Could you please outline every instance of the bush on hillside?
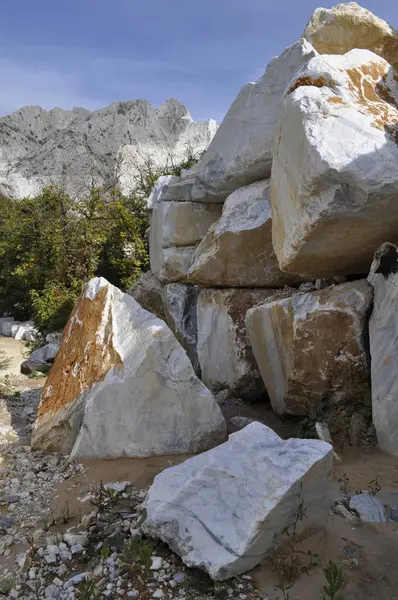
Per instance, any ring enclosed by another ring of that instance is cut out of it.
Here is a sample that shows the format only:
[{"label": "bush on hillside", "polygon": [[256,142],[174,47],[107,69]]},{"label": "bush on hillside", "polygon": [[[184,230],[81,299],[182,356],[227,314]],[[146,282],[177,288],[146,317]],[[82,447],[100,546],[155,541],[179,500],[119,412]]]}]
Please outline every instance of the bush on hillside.
[{"label": "bush on hillside", "polygon": [[84,284],[94,276],[102,276],[123,290],[128,289],[149,266],[149,254],[148,243],[145,233],[149,225],[146,199],[158,177],[165,174],[180,174],[182,168],[190,168],[197,160],[192,151],[187,151],[186,159],[180,164],[175,164],[171,156],[162,168],[156,167],[150,158],[143,160],[136,183],[136,192],[132,197],[121,194],[114,182],[102,187],[92,187],[82,197],[74,199],[57,186],[46,187],[37,197],[11,201],[0,194],[0,314],[9,314],[20,320],[32,319],[43,334],[63,328]]},{"label": "bush on hillside", "polygon": [[167,157],[164,164],[159,167],[150,156],[140,157],[139,162],[139,167],[137,175],[133,178],[137,192],[138,197],[143,198],[147,198],[150,194],[154,185],[160,176],[165,175],[169,175],[180,176],[182,170],[188,170],[199,161],[203,153],[196,154],[191,147],[187,147],[184,160],[178,163],[175,160],[172,154]]},{"label": "bush on hillside", "polygon": [[102,275],[118,286],[125,288],[131,285],[140,274],[148,268],[148,250],[144,232],[148,226],[148,218],[143,201],[123,196],[116,189],[104,190],[94,187],[83,199],[75,200],[56,188],[52,187],[44,190],[38,197],[21,200],[2,200],[0,219],[0,313],[11,314],[19,319],[34,319],[38,327],[43,333],[63,327],[84,283],[95,275]]}]

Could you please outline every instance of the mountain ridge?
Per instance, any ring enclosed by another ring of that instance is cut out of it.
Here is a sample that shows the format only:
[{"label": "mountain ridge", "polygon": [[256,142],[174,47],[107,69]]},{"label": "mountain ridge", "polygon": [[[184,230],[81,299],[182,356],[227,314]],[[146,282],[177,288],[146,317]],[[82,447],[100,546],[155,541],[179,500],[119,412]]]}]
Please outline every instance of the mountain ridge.
[{"label": "mountain ridge", "polygon": [[39,193],[44,186],[51,184],[62,185],[68,193],[80,194],[93,182],[97,185],[113,179],[118,181],[124,194],[134,190],[134,180],[142,165],[149,159],[157,166],[161,166],[171,155],[175,161],[182,160],[188,150],[198,154],[206,149],[215,133],[217,125],[214,120],[194,121],[186,107],[173,97],[155,108],[149,101],[140,99],[117,102],[93,111],[80,107],[67,110],[56,107],[48,111],[37,105],[29,105],[0,118],[0,192],[7,196],[19,198]]}]

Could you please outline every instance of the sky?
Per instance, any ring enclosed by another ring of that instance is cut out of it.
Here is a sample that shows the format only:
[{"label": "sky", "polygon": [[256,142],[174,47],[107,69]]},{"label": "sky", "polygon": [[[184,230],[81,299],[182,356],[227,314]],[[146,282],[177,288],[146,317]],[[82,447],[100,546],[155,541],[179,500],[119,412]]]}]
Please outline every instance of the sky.
[{"label": "sky", "polygon": [[[37,104],[47,109],[57,106],[66,109],[81,106],[94,110],[116,101],[144,99],[158,106],[169,98],[176,98],[186,105],[195,120],[213,118],[220,121],[241,87],[261,76],[268,62],[301,36],[307,21],[317,6],[331,7],[338,2],[303,0],[202,0],[196,2],[176,0],[3,0],[0,24],[0,116],[29,104]],[[363,0],[360,4],[398,28],[398,0]]]}]

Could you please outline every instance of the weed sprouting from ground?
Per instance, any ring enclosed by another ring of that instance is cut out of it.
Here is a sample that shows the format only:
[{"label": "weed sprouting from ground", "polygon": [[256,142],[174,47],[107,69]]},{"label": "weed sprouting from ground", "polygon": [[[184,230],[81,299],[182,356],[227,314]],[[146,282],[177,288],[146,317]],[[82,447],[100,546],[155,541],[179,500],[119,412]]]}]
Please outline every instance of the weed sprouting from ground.
[{"label": "weed sprouting from ground", "polygon": [[323,588],[324,595],[323,596],[323,600],[343,600],[343,597],[339,593],[344,584],[344,577],[342,567],[340,567],[331,561],[330,561],[328,565],[324,570],[324,572],[327,583]]},{"label": "weed sprouting from ground", "polygon": [[383,489],[382,488],[379,482],[379,477],[377,471],[375,473],[375,478],[369,482],[368,486],[367,487],[369,491],[369,492],[372,496],[376,496],[378,492],[379,492]]},{"label": "weed sprouting from ground", "polygon": [[100,555],[102,560],[106,561],[109,557],[111,555],[111,551],[109,547],[104,545],[100,549]]},{"label": "weed sprouting from ground", "polygon": [[125,540],[123,549],[121,555],[122,570],[127,574],[134,577],[141,573],[148,574],[152,563],[152,557],[153,549],[145,539],[141,537],[135,537],[128,540]]},{"label": "weed sprouting from ground", "polygon": [[89,579],[80,583],[78,587],[79,593],[79,600],[98,600],[101,598],[101,594],[96,587],[95,582]]},{"label": "weed sprouting from ground", "polygon": [[[307,519],[307,512],[302,495],[302,484],[297,495],[298,501],[295,513],[291,522],[283,530],[281,534],[281,538],[288,538],[289,542],[288,549],[283,551],[274,550],[272,554],[271,563],[272,568],[281,575],[281,584],[279,587],[283,593],[285,598],[290,598],[287,590],[291,587],[289,584],[301,575],[309,572],[311,568],[317,565],[316,559],[319,558],[317,554],[310,552],[305,553],[297,548],[298,542],[298,528],[300,523]],[[304,563],[300,555],[305,555],[308,560]]]},{"label": "weed sprouting from ground", "polygon": [[143,538],[139,537],[135,537],[125,541],[124,546],[123,555],[125,563],[139,562],[147,569],[151,566],[152,548]]},{"label": "weed sprouting from ground", "polygon": [[276,588],[279,589],[282,593],[283,600],[293,600],[293,599],[288,590],[291,589],[292,585],[287,585],[282,582],[281,585],[280,585]]},{"label": "weed sprouting from ground", "polygon": [[69,503],[66,501],[62,509],[62,520],[64,524],[67,524],[71,518],[69,506]]}]

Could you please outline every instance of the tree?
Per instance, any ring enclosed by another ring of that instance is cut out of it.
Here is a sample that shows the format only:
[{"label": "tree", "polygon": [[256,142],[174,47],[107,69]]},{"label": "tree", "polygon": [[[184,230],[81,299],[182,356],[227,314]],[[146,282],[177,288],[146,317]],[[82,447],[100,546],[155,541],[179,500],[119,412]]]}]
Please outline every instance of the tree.
[{"label": "tree", "polygon": [[103,275],[116,285],[126,289],[148,266],[148,251],[145,235],[148,219],[143,200],[126,197],[114,188],[106,189],[93,187],[88,194],[77,201],[55,187],[51,187],[44,190],[38,197],[21,200],[2,200],[0,223],[0,311],[21,318],[34,318],[38,326],[44,333],[50,330],[62,328],[84,283],[95,275]]},{"label": "tree", "polygon": [[159,176],[166,174],[180,175],[181,169],[191,167],[197,160],[192,150],[188,148],[186,159],[178,165],[170,154],[162,167],[158,167],[150,157],[141,157],[136,169],[135,192],[129,196],[123,195],[118,188],[116,175],[107,177],[103,186],[96,186],[96,179],[93,175],[91,186],[82,188],[79,198],[68,195],[63,187],[52,185],[43,190],[37,197],[20,200],[11,200],[0,195],[0,314],[11,314],[18,319],[33,319],[41,332],[45,333],[63,328],[84,284],[94,276],[102,276],[124,291],[149,267],[148,243],[146,233],[149,223],[146,200]]}]

